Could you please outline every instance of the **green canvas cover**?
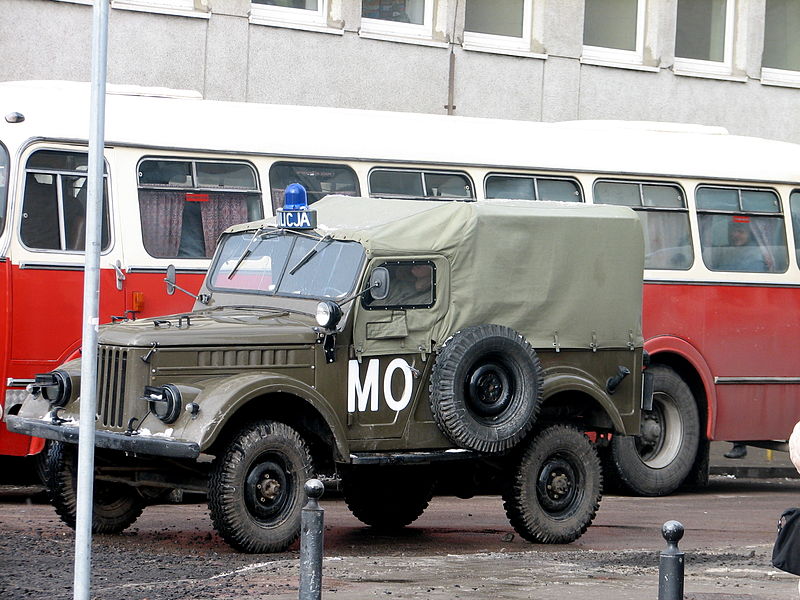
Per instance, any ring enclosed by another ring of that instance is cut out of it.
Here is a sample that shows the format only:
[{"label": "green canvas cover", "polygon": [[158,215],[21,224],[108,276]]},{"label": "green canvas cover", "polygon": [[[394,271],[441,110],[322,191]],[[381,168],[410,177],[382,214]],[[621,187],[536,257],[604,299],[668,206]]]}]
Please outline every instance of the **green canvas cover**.
[{"label": "green canvas cover", "polygon": [[[644,249],[641,224],[635,212],[625,207],[517,200],[483,200],[471,202],[407,200],[329,196],[310,206],[317,211],[318,232],[340,239],[358,241],[366,248],[368,259],[385,257],[442,256],[449,265],[449,273],[437,273],[437,301],[426,321],[433,325],[424,335],[430,339],[409,340],[401,346],[430,349],[431,342],[440,343],[465,326],[493,323],[508,326],[523,334],[538,349],[622,348],[642,345],[641,314]],[[360,339],[362,332],[355,331],[354,342],[366,355],[397,353],[398,341]]]}]

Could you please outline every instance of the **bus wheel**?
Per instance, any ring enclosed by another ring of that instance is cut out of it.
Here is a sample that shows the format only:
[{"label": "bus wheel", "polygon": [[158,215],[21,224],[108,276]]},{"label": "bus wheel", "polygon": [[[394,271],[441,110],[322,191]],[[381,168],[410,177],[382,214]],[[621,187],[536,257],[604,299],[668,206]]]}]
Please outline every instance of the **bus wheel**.
[{"label": "bus wheel", "polygon": [[[93,485],[94,491],[92,514],[92,532],[96,534],[111,534],[120,533],[135,522],[141,514],[146,504],[135,488],[122,484],[95,480]],[[74,529],[76,525],[77,499],[77,446],[60,442],[49,442],[45,467],[46,484],[48,497],[62,521]]]},{"label": "bus wheel", "polygon": [[343,474],[342,478],[344,499],[352,514],[363,523],[380,530],[391,531],[400,529],[410,524],[422,515],[432,497],[434,481],[429,469],[425,467],[397,467],[382,466],[353,469]]},{"label": "bus wheel", "polygon": [[305,498],[304,485],[313,475],[312,459],[308,447],[302,438],[292,427],[280,422],[264,420],[247,427],[234,436],[214,462],[208,485],[208,503],[214,527],[225,541],[238,550],[250,553],[284,552],[299,536],[301,512]]},{"label": "bus wheel", "polygon": [[648,368],[654,375],[653,409],[642,413],[641,435],[637,436],[613,436],[611,444],[611,462],[621,485],[625,491],[641,496],[659,496],[669,494],[677,489],[688,476],[693,466],[698,449],[700,434],[700,421],[697,407],[690,389],[683,379],[669,367],[658,365]]},{"label": "bus wheel", "polygon": [[542,370],[539,359],[532,347],[520,334],[509,328],[497,325],[481,325],[466,328],[456,333],[441,346],[436,357],[431,376],[430,399],[433,415],[440,428],[451,441],[460,447],[487,453],[499,452],[511,448],[521,441],[533,427],[541,403],[543,384]]},{"label": "bus wheel", "polygon": [[584,434],[573,427],[557,425],[544,429],[531,440],[526,449],[513,465],[510,480],[503,494],[505,511],[514,529],[526,540],[536,543],[570,543],[582,535],[594,519],[601,498],[602,480],[600,462],[594,446]]}]

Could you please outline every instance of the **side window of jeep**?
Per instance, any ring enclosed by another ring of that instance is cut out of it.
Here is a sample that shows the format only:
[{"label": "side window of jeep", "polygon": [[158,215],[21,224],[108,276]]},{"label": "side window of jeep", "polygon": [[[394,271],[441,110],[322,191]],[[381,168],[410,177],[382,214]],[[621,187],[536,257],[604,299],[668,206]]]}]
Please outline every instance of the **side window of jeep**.
[{"label": "side window of jeep", "polygon": [[369,299],[365,296],[364,303],[364,308],[377,310],[384,309],[402,308],[406,309],[429,308],[435,303],[436,296],[435,292],[436,286],[435,267],[432,261],[393,261],[378,265],[386,268],[389,274],[389,292],[387,297],[381,300]]}]

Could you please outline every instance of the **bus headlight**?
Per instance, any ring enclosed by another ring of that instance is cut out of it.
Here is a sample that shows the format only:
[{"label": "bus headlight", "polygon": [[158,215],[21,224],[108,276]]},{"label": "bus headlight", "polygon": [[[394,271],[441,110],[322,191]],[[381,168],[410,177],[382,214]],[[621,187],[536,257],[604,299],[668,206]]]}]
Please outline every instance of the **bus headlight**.
[{"label": "bus headlight", "polygon": [[154,414],[163,422],[169,424],[176,421],[182,409],[182,400],[180,390],[174,384],[167,384],[161,387],[149,386],[145,386],[144,393],[144,398],[148,401],[150,410]]},{"label": "bus headlight", "polygon": [[337,303],[330,301],[323,301],[318,303],[316,311],[316,321],[322,328],[331,329],[335,327],[339,321],[342,315],[341,309]]},{"label": "bus headlight", "polygon": [[66,405],[70,399],[72,394],[72,384],[70,375],[63,371],[58,370],[47,373],[41,374],[36,374],[34,382],[29,388],[29,391],[35,395],[41,393],[44,398],[53,406],[58,407],[62,407]]}]

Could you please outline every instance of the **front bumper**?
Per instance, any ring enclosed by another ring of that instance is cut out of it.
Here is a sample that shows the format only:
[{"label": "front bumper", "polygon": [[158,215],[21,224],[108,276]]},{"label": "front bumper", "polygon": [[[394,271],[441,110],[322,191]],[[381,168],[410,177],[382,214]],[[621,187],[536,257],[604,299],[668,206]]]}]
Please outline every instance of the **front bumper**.
[{"label": "front bumper", "polygon": [[[95,431],[95,447],[122,451],[139,455],[148,455],[175,458],[197,458],[201,452],[197,443],[190,442],[184,442],[161,437],[150,436],[138,434],[128,434],[103,431]],[[37,437],[75,444],[79,444],[79,427],[75,425],[50,423],[39,419],[31,419],[13,415],[7,415],[5,421],[9,431]]]}]

